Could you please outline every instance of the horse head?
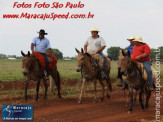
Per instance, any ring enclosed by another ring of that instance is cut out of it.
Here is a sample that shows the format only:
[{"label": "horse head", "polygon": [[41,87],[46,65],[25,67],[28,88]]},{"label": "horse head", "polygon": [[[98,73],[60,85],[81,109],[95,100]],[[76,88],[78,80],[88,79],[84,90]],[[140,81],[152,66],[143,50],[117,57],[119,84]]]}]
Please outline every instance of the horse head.
[{"label": "horse head", "polygon": [[82,67],[86,62],[87,59],[85,58],[90,58],[91,57],[89,53],[84,53],[83,47],[82,49],[81,47],[81,52],[77,49],[75,47],[76,52],[78,53],[77,60],[77,64],[76,71],[79,72],[81,71]]},{"label": "horse head", "polygon": [[124,57],[121,61],[121,68],[120,72],[125,75],[127,75],[127,73],[132,67],[131,68],[132,64],[132,61],[130,57],[130,53],[128,52],[126,55],[122,49],[122,53]]},{"label": "horse head", "polygon": [[22,72],[24,76],[27,76],[28,74],[29,69],[31,66],[30,52],[28,50],[28,54],[24,54],[22,50],[21,53],[23,57],[22,61],[22,65],[23,71]]}]

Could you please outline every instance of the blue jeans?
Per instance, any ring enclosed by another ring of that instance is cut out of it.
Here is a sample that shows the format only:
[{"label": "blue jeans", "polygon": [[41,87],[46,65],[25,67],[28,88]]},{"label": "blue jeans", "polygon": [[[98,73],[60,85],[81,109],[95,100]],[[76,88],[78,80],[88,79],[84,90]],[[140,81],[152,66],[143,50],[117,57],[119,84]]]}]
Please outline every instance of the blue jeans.
[{"label": "blue jeans", "polygon": [[45,69],[47,73],[47,77],[49,74],[49,62],[46,54],[44,53],[40,53],[44,56],[45,64]]},{"label": "blue jeans", "polygon": [[103,54],[100,52],[98,53],[96,54],[98,54],[102,57],[103,61],[103,65],[102,70],[106,75],[106,61]]},{"label": "blue jeans", "polygon": [[142,61],[144,62],[140,62],[143,64],[144,68],[147,73],[147,77],[149,84],[150,87],[153,87],[153,81],[152,74],[151,65],[150,61]]},{"label": "blue jeans", "polygon": [[122,86],[123,85],[125,85],[125,81],[121,78],[120,78]]}]

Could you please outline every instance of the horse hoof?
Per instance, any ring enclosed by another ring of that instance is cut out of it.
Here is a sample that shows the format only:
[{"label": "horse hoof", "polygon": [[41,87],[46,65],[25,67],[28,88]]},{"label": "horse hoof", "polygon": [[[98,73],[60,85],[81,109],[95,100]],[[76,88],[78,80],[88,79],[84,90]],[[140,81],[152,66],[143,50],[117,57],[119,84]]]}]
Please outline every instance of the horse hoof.
[{"label": "horse hoof", "polygon": [[96,103],[97,101],[98,100],[94,99],[93,103]]},{"label": "horse hoof", "polygon": [[110,95],[107,95],[107,98],[110,99]]},{"label": "horse hoof", "polygon": [[127,108],[128,106],[126,103],[125,107]]},{"label": "horse hoof", "polygon": [[81,104],[81,100],[78,100],[78,104]]},{"label": "horse hoof", "polygon": [[58,96],[61,100],[62,96],[61,95]]},{"label": "horse hoof", "polygon": [[131,114],[133,112],[129,111],[128,110],[128,114]]},{"label": "horse hoof", "polygon": [[99,101],[99,102],[103,102],[104,100],[104,98],[100,98]]}]

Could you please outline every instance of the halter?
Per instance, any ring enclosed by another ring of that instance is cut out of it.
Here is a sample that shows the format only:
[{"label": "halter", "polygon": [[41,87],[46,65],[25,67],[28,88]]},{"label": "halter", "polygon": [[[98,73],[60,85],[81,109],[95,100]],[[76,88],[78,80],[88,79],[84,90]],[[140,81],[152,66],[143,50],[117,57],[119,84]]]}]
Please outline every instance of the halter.
[{"label": "halter", "polygon": [[[133,92],[134,89],[138,84],[140,78],[141,78],[138,70],[135,71],[137,72],[134,71],[133,69],[131,73],[129,73],[129,68],[125,68],[127,69],[123,70],[127,72],[127,76],[126,74],[128,80],[130,76],[131,78],[135,73],[137,73],[136,77],[137,75],[136,80],[136,82],[132,83],[131,83],[127,80],[125,80],[125,81],[131,89]],[[132,65],[132,62],[130,59],[129,67],[133,66]]]}]

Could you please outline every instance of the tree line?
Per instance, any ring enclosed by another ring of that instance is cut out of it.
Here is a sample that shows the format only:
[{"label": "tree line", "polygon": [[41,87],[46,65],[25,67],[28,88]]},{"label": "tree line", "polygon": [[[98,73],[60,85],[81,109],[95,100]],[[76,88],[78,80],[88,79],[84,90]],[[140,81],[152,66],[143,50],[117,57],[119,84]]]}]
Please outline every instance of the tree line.
[{"label": "tree line", "polygon": [[[107,56],[113,58],[111,59],[116,61],[118,58],[119,54],[119,50],[121,49],[126,50],[125,48],[117,47],[111,47],[107,49]],[[157,52],[156,49],[152,48],[151,49],[151,53],[150,57],[152,61],[155,61],[156,59],[156,54],[159,58],[160,56],[160,60],[163,61],[163,46],[159,47],[159,53],[157,49]],[[63,57],[63,53],[58,49],[52,49],[53,56],[54,54],[57,58],[58,59],[68,58],[73,60],[77,58],[75,56],[73,57]],[[10,55],[0,54],[0,59],[5,59],[12,58],[21,59],[22,57],[23,56]]]}]

